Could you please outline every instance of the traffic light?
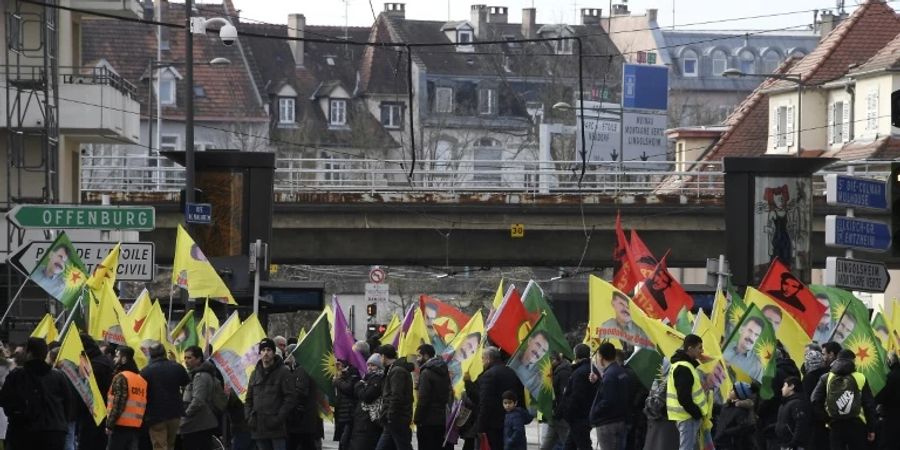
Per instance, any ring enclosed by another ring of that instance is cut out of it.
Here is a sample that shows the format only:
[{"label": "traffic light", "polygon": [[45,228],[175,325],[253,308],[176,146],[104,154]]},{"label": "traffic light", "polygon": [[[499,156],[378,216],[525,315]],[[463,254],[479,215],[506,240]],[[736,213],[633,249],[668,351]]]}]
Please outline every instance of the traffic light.
[{"label": "traffic light", "polygon": [[385,324],[379,324],[377,328],[379,335],[383,335],[387,329],[387,325]]},{"label": "traffic light", "polygon": [[375,303],[371,303],[367,305],[367,309],[366,309],[368,317],[375,317],[377,313],[377,306]]},{"label": "traffic light", "polygon": [[891,252],[893,257],[900,257],[900,162],[892,162],[890,176],[888,180],[890,192],[890,201],[891,209],[890,213],[891,219],[891,229],[892,233]]}]

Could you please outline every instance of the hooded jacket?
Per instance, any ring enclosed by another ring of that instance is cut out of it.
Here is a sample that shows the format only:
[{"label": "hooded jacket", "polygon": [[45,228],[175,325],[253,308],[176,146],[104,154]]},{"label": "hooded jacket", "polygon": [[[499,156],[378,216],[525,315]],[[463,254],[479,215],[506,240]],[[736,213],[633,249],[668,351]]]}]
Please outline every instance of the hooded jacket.
[{"label": "hooded jacket", "polygon": [[[820,379],[811,397],[813,410],[814,415],[824,420],[828,421],[825,404],[827,395],[828,374],[832,373],[836,375],[849,375],[857,371],[853,360],[838,358],[832,364],[829,373],[823,374]],[[869,432],[874,432],[877,424],[875,402],[868,381],[867,381],[861,389],[861,407],[866,419],[866,427]]]},{"label": "hooded jacket", "polygon": [[527,450],[527,440],[525,430],[525,426],[532,422],[533,418],[523,407],[517,407],[505,414],[503,434],[504,444],[504,450]]},{"label": "hooded jacket", "polygon": [[[699,407],[694,403],[692,395],[693,387],[693,376],[687,367],[676,367],[673,374],[678,400],[684,410],[692,416],[696,420],[702,419],[703,414]],[[689,362],[694,368],[698,367],[699,363],[688,355],[683,349],[678,349],[673,355],[671,359],[672,364],[683,361]]]},{"label": "hooded jacket", "polygon": [[417,389],[418,398],[415,411],[414,422],[417,426],[446,426],[446,413],[451,395],[451,384],[448,367],[445,361],[439,357],[433,357],[427,361],[420,367],[420,371]]},{"label": "hooded jacket", "polygon": [[345,364],[346,369],[333,382],[335,393],[335,401],[334,418],[337,423],[349,423],[353,421],[353,415],[357,400],[354,392],[354,388],[360,377],[357,369],[349,364]]},{"label": "hooded jacket", "polygon": [[512,391],[520,400],[525,398],[523,385],[514,371],[498,360],[487,367],[476,381],[477,388],[478,410],[476,422],[476,432],[485,433],[490,430],[501,431],[504,427],[504,416],[505,412],[502,406],[502,394],[506,391]]},{"label": "hooded jacket", "polygon": [[628,376],[624,369],[616,362],[611,362],[604,370],[590,413],[590,422],[593,427],[627,421],[630,414],[630,397]]},{"label": "hooded jacket", "polygon": [[190,370],[191,381],[185,388],[183,395],[183,402],[185,406],[185,415],[181,419],[179,433],[184,434],[197,432],[212,429],[218,427],[218,420],[212,408],[212,400],[214,393],[214,389],[221,389],[215,381],[215,367],[208,361],[204,361],[199,367]]},{"label": "hooded jacket", "polygon": [[293,376],[280,357],[275,356],[272,364],[269,368],[264,367],[262,361],[258,362],[250,377],[244,406],[245,416],[253,439],[278,439],[287,437],[286,421],[295,408],[297,401],[297,395]]},{"label": "hooded jacket", "polygon": [[184,408],[182,404],[182,388],[192,382],[187,372],[183,366],[164,357],[152,359],[149,363],[139,374],[147,381],[147,405],[144,417],[144,423],[149,426],[161,422],[182,417],[184,413]]},{"label": "hooded jacket", "polygon": [[810,436],[811,416],[810,407],[807,399],[803,396],[802,392],[797,392],[783,399],[783,402],[778,411],[775,427],[775,432],[779,442],[783,448],[807,448]]},{"label": "hooded jacket", "polygon": [[412,419],[413,399],[413,389],[411,371],[406,362],[400,359],[396,359],[387,370],[383,386],[384,408],[384,418],[387,424],[397,427],[410,425]]},{"label": "hooded jacket", "polygon": [[374,448],[382,432],[382,428],[379,422],[372,421],[369,412],[362,407],[363,403],[370,405],[377,402],[382,395],[384,374],[382,370],[367,373],[363,379],[354,385],[354,392],[357,402],[354,413],[353,426],[351,430],[350,450],[370,450]]},{"label": "hooded jacket", "polygon": [[591,383],[589,379],[592,367],[591,363],[589,359],[583,359],[575,362],[572,366],[572,371],[567,384],[564,390],[562,402],[559,406],[559,415],[571,424],[588,421],[590,410],[598,388],[598,383]]},{"label": "hooded jacket", "polygon": [[561,361],[553,368],[552,381],[554,392],[553,406],[554,410],[554,417],[559,417],[559,407],[562,400],[565,389],[572,374],[572,365],[567,359],[561,359]]},{"label": "hooded jacket", "polygon": [[[4,410],[9,419],[9,431],[11,435],[18,431],[27,432],[68,431],[68,415],[74,406],[74,400],[71,394],[70,383],[64,374],[40,360],[31,360],[24,363],[24,367],[18,367],[9,373],[0,392],[0,405]],[[34,411],[36,418],[26,418],[26,398],[37,398],[37,394],[28,395],[31,390],[40,390],[43,401]]]}]

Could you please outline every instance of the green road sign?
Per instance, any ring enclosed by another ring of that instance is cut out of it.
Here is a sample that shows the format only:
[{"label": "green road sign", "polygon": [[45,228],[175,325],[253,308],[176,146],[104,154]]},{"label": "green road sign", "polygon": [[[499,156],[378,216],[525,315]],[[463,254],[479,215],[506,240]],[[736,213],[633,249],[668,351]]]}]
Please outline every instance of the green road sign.
[{"label": "green road sign", "polygon": [[7,214],[7,218],[14,224],[20,228],[65,229],[135,230],[148,231],[155,229],[155,208],[146,206],[43,205],[16,205]]}]

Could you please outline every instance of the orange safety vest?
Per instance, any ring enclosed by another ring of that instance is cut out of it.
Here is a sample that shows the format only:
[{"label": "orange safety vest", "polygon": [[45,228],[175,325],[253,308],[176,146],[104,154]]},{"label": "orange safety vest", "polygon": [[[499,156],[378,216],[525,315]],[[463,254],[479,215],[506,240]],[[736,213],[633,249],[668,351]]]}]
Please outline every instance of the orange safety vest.
[{"label": "orange safety vest", "polygon": [[[126,378],[128,390],[126,405],[124,410],[115,423],[118,426],[137,428],[141,427],[146,408],[147,400],[147,382],[139,374],[128,371],[122,371],[121,374]],[[108,397],[107,411],[112,410],[114,398],[112,394],[112,386],[110,386]]]}]

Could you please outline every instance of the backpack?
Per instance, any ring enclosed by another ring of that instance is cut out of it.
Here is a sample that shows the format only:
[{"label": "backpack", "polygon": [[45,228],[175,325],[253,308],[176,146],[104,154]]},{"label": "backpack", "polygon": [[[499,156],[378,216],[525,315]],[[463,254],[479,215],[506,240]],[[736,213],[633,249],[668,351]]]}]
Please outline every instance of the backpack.
[{"label": "backpack", "polygon": [[852,374],[841,375],[829,374],[827,381],[825,406],[828,417],[832,420],[838,420],[851,419],[859,417],[861,412],[861,388]]},{"label": "backpack", "polygon": [[668,416],[666,400],[667,394],[667,378],[665,375],[655,380],[647,397],[644,404],[644,412],[648,420],[667,420]]},{"label": "backpack", "polygon": [[213,377],[213,386],[210,398],[210,402],[213,412],[217,415],[223,414],[227,408],[229,398],[225,391],[223,382],[216,377]]}]

